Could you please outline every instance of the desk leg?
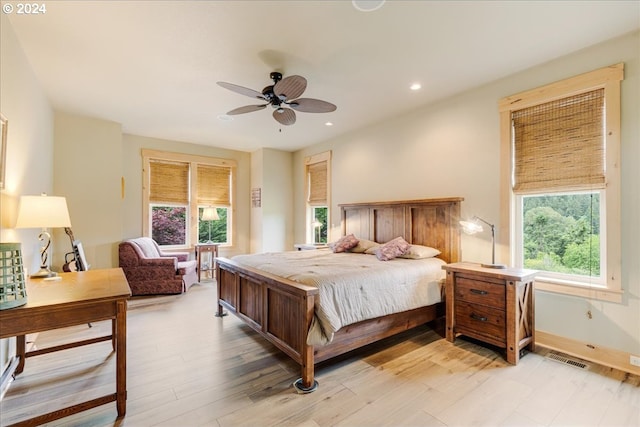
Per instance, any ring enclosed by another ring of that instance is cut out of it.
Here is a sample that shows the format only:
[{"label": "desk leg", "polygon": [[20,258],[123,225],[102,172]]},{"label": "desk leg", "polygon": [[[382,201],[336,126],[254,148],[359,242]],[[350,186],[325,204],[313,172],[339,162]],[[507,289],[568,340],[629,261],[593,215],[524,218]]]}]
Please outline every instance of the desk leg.
[{"label": "desk leg", "polygon": [[196,258],[197,278],[199,284],[201,280],[201,250],[200,252],[196,246],[195,252]]},{"label": "desk leg", "polygon": [[19,374],[23,372],[25,364],[26,348],[26,335],[21,335],[16,337],[17,341],[16,357],[18,358],[18,364],[14,372],[14,376]]},{"label": "desk leg", "polygon": [[126,383],[126,343],[127,339],[126,326],[126,314],[127,304],[126,300],[117,301],[117,312],[115,321],[115,328],[114,335],[116,342],[116,392],[117,412],[119,417],[125,416],[126,411],[126,400],[127,396]]}]

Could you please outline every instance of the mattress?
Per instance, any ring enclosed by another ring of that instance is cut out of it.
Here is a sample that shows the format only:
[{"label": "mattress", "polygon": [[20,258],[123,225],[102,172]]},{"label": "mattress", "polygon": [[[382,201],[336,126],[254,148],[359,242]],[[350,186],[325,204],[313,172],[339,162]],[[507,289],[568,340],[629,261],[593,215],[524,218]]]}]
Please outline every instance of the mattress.
[{"label": "mattress", "polygon": [[354,253],[334,253],[329,249],[238,255],[232,258],[238,264],[255,268],[303,284],[316,287],[320,290],[316,299],[314,319],[307,338],[308,344],[316,346],[325,345],[331,341],[335,332],[347,325],[374,318],[438,303],[442,300],[443,279],[445,274],[441,267],[446,263],[438,258],[412,259],[395,258],[389,261],[380,261],[373,255]]}]

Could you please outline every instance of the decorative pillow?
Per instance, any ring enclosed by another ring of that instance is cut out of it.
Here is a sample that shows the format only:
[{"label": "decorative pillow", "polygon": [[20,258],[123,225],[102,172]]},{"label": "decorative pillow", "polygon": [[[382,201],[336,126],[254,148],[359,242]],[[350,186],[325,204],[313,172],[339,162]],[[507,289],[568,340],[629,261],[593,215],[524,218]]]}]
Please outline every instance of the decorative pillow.
[{"label": "decorative pillow", "polygon": [[399,256],[400,258],[415,259],[431,258],[438,255],[442,252],[432,247],[417,245],[411,245],[407,251],[402,255]]},{"label": "decorative pillow", "polygon": [[405,253],[409,249],[410,245],[408,242],[401,237],[397,237],[392,240],[382,245],[376,250],[375,254],[378,259],[382,261],[387,261],[395,258]]},{"label": "decorative pillow", "polygon": [[359,241],[357,245],[349,250],[350,252],[357,253],[364,253],[373,248],[375,248],[379,246],[379,244],[373,241],[364,239],[359,239]]},{"label": "decorative pillow", "polygon": [[358,245],[359,241],[352,233],[348,235],[344,236],[335,242],[329,244],[329,246],[334,253],[344,252]]}]

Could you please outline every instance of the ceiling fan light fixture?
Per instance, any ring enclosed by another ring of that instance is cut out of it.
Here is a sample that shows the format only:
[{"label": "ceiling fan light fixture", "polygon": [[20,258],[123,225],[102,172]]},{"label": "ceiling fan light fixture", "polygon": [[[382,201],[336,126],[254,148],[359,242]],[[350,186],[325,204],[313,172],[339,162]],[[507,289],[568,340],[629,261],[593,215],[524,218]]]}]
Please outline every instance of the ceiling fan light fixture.
[{"label": "ceiling fan light fixture", "polygon": [[247,113],[265,109],[269,104],[273,109],[272,117],[281,124],[286,125],[291,125],[295,123],[296,119],[296,115],[294,109],[301,112],[314,113],[328,113],[336,110],[336,106],[328,102],[312,98],[299,98],[305,90],[307,86],[307,80],[303,77],[298,75],[294,75],[283,78],[281,73],[277,72],[273,72],[269,75],[275,84],[264,87],[261,93],[252,89],[226,82],[216,82],[219,86],[237,93],[254,98],[258,98],[267,102],[266,104],[256,105],[248,105],[236,108],[227,112],[227,116]]}]

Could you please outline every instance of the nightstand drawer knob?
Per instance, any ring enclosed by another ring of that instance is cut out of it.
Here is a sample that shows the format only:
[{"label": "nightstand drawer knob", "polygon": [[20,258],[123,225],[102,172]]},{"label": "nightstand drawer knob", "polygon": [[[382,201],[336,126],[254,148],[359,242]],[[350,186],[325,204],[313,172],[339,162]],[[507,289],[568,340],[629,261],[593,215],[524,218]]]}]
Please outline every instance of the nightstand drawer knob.
[{"label": "nightstand drawer knob", "polygon": [[488,292],[483,290],[474,289],[470,289],[470,292],[479,295],[484,295],[488,294]]},{"label": "nightstand drawer knob", "polygon": [[488,318],[487,317],[478,315],[474,313],[473,312],[470,316],[472,319],[477,320],[483,322],[487,322],[488,320]]}]

